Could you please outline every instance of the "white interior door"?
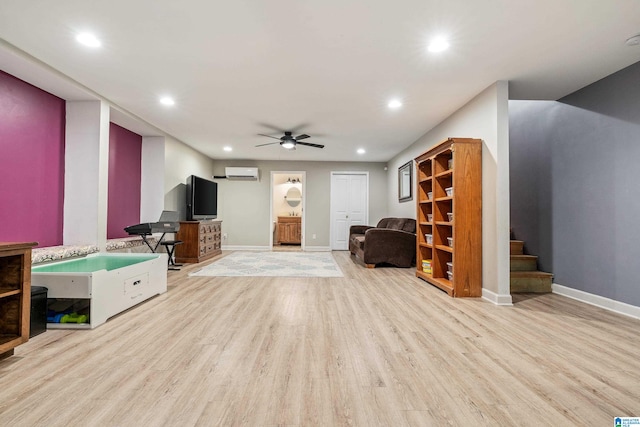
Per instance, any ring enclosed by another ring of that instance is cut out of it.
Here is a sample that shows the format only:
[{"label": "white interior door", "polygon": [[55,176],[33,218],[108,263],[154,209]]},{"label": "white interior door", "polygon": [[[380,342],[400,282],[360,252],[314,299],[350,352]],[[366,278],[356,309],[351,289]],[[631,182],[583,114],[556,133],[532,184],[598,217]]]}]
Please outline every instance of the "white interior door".
[{"label": "white interior door", "polygon": [[368,173],[364,172],[332,172],[331,191],[331,250],[348,250],[349,229],[351,225],[367,224],[368,220]]}]

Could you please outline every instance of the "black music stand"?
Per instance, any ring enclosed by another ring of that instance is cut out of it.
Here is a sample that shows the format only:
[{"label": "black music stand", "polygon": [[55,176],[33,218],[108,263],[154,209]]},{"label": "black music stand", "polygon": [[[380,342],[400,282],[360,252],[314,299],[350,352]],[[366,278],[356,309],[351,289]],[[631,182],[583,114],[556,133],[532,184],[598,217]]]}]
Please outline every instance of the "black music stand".
[{"label": "black music stand", "polygon": [[[177,232],[179,229],[179,222],[178,212],[172,211],[163,210],[157,223],[155,224],[162,224],[166,227],[170,227],[168,232]],[[162,243],[163,239],[167,232],[162,232],[162,234],[158,240],[155,246],[152,246],[145,236],[149,235],[153,235],[151,233],[147,234],[141,234],[142,239],[147,245],[152,253],[156,253],[157,249]],[[174,228],[173,224],[177,224]]]},{"label": "black music stand", "polygon": [[[170,270],[179,270],[176,268],[171,268],[181,266],[173,261],[175,246],[184,243],[179,240],[163,240],[167,233],[177,233],[180,227],[179,222],[179,215],[177,211],[165,211],[164,210],[161,215],[158,222],[154,223],[144,223],[124,228],[130,235],[135,234],[139,235],[152,253],[156,253],[157,249],[160,245],[164,246],[168,255],[168,265]],[[153,247],[151,243],[146,236],[150,236],[154,233],[163,233]]]},{"label": "black music stand", "polygon": [[140,234],[140,236],[145,244],[147,245],[152,253],[155,253],[157,248],[160,244],[166,233],[163,233],[159,240],[157,242],[154,248],[148,240],[147,240],[146,236],[151,236],[152,234],[150,233],[148,234]]},{"label": "black music stand", "polygon": [[[159,245],[164,246],[168,256],[168,270],[180,270],[177,267],[181,266],[181,264],[176,264],[173,259],[175,247],[176,246],[184,243],[180,240],[163,240],[166,233],[163,233],[152,252],[155,252]],[[172,232],[179,232],[179,221],[178,212],[174,211],[166,211],[166,210],[161,213],[158,223],[177,224]]]}]

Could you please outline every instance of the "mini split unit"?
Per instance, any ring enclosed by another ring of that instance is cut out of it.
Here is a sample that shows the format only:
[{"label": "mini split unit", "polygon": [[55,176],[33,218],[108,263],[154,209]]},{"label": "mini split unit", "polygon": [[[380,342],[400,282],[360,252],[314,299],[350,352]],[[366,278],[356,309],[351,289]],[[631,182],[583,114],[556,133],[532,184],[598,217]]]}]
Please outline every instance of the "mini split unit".
[{"label": "mini split unit", "polygon": [[258,180],[258,168],[252,167],[226,167],[225,170],[226,179],[245,180]]}]

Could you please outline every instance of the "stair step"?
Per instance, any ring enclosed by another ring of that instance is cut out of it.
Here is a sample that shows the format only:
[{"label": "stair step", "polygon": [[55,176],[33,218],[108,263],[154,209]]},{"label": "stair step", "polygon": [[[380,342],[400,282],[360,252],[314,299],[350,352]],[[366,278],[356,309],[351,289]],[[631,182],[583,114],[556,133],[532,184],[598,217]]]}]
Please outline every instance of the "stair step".
[{"label": "stair step", "polygon": [[529,255],[517,254],[519,255],[510,255],[510,271],[533,271],[537,270],[537,256]]},{"label": "stair step", "polygon": [[523,254],[524,241],[515,240],[511,240],[510,243],[510,254],[513,255],[519,255]]},{"label": "stair step", "polygon": [[539,271],[512,271],[510,274],[510,289],[511,293],[547,293],[551,292],[551,289],[553,274]]}]

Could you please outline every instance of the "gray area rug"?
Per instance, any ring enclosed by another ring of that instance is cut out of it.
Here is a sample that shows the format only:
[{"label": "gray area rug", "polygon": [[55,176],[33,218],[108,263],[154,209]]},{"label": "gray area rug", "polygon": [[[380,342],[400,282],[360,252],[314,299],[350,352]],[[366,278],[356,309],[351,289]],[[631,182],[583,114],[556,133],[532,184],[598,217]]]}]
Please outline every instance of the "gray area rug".
[{"label": "gray area rug", "polygon": [[230,254],[196,272],[189,274],[189,276],[258,276],[281,277],[344,277],[331,252],[248,252],[238,251]]}]

